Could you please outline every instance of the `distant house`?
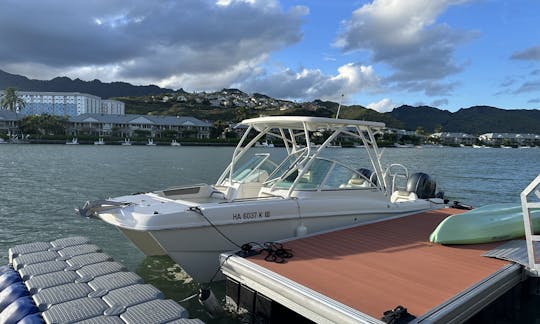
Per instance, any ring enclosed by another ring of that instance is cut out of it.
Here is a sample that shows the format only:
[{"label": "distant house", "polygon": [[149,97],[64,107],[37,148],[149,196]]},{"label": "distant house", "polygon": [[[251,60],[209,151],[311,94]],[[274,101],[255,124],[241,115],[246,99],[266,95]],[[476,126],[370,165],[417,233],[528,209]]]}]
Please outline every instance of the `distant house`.
[{"label": "distant house", "polygon": [[455,132],[441,132],[430,135],[431,138],[437,139],[440,144],[449,145],[461,145],[459,144],[467,145],[471,145],[475,143],[477,138],[471,134]]},{"label": "distant house", "polygon": [[386,131],[390,133],[396,134],[398,137],[405,136],[420,136],[414,131],[407,130],[392,128],[386,128]]},{"label": "distant house", "polygon": [[152,137],[159,135],[164,131],[175,131],[182,137],[189,137],[201,139],[206,139],[210,137],[210,132],[211,124],[192,117],[155,116],[147,115],[130,115],[85,114],[72,117],[68,120],[70,132],[74,135],[83,132],[99,135],[113,135],[121,137],[132,137],[137,130],[141,130],[148,131]]},{"label": "distant house", "polygon": [[238,123],[239,124],[234,124],[229,126],[229,129],[235,132],[240,139],[243,135],[244,135],[248,128],[248,126],[244,124]]},{"label": "distant house", "polygon": [[11,134],[15,132],[18,128],[18,120],[19,120],[18,116],[15,112],[7,110],[0,109],[0,134]]},{"label": "distant house", "polygon": [[529,134],[507,133],[486,133],[479,136],[479,139],[483,142],[490,145],[501,145],[505,144],[516,145],[540,145],[540,135],[536,134]]},{"label": "distant house", "polygon": [[211,99],[213,100],[209,100],[210,105],[213,107],[220,107],[221,105],[221,101],[218,99]]}]

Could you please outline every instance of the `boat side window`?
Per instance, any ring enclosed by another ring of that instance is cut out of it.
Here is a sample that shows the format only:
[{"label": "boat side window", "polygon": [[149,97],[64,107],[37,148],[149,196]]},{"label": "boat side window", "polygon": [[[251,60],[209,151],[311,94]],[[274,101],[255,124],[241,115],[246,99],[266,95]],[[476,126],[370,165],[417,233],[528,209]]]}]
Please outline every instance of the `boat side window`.
[{"label": "boat side window", "polygon": [[358,172],[338,163],[337,162],[330,172],[321,190],[351,189],[368,188],[370,184],[369,180],[359,173]]},{"label": "boat side window", "polygon": [[260,182],[265,181],[268,177],[268,175],[272,173],[276,167],[275,163],[269,159],[269,154],[256,154],[238,168],[233,174],[232,180],[236,182],[246,183],[249,182]]},{"label": "boat side window", "polygon": [[328,172],[332,166],[333,162],[325,159],[321,159],[317,158],[313,162],[309,168],[301,177],[298,182],[297,189],[300,190],[314,190],[319,188],[319,187],[326,178]]}]

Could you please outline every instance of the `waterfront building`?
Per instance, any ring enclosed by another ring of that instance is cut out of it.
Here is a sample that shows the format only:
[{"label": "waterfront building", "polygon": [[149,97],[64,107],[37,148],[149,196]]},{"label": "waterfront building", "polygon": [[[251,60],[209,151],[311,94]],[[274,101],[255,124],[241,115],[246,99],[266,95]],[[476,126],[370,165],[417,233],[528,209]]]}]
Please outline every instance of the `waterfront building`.
[{"label": "waterfront building", "polygon": [[206,139],[210,138],[210,131],[212,124],[193,117],[167,116],[139,115],[130,114],[124,115],[98,114],[83,114],[74,117],[70,117],[68,121],[70,135],[75,136],[80,133],[92,134],[104,136],[131,137],[142,132],[147,133],[148,136],[155,137],[167,131],[176,133],[183,138],[188,138]]},{"label": "waterfront building", "polygon": [[[61,116],[75,116],[87,113],[116,114],[123,115],[125,112],[125,103],[115,100],[104,100],[99,97],[90,94],[75,92],[44,92],[22,91],[17,91],[17,95],[27,103],[23,109],[16,108],[21,115],[40,115],[45,114]],[[1,90],[0,94],[4,94]]]},{"label": "waterfront building", "polygon": [[[114,136],[128,138],[143,133],[151,137],[158,137],[165,132],[172,132],[180,138],[189,138],[206,139],[210,138],[211,123],[192,117],[137,115],[132,114],[124,115],[117,115],[97,113],[96,114],[87,113],[76,116],[72,116],[66,121],[67,135],[76,137],[80,134],[102,136]],[[22,114],[7,110],[0,109],[0,134],[15,134],[19,133],[19,122],[26,116]]]},{"label": "waterfront building", "polygon": [[487,133],[479,135],[479,140],[487,144],[492,145],[540,145],[540,135],[536,134],[497,133]]},{"label": "waterfront building", "polygon": [[16,113],[12,111],[0,109],[0,134],[11,134],[18,129],[18,121],[19,119]]},{"label": "waterfront building", "polygon": [[124,115],[125,113],[125,105],[123,102],[116,100],[106,99],[102,99],[101,102],[101,109],[100,113],[104,114],[119,115]]},{"label": "waterfront building", "polygon": [[461,145],[459,144],[468,145],[472,145],[476,143],[477,137],[466,133],[454,132],[438,132],[430,135],[430,137],[438,140],[440,144],[449,145]]}]

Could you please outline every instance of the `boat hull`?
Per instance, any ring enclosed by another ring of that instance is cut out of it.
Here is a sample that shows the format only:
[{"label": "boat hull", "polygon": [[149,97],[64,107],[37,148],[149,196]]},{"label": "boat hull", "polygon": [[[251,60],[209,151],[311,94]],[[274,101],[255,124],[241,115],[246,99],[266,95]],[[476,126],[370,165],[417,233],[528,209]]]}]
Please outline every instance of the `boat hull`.
[{"label": "boat hull", "polygon": [[126,228],[116,227],[121,231],[123,235],[131,241],[137,248],[147,256],[157,256],[166,255],[166,252],[149,232],[132,230]]},{"label": "boat hull", "polygon": [[[494,242],[508,240],[525,236],[524,230],[522,210],[521,205],[511,204],[491,204],[460,214],[450,216],[441,222],[438,227],[434,230],[430,236],[430,241],[435,243],[448,244],[473,244]],[[540,210],[534,210],[530,212],[533,229],[536,233],[540,231]]]}]

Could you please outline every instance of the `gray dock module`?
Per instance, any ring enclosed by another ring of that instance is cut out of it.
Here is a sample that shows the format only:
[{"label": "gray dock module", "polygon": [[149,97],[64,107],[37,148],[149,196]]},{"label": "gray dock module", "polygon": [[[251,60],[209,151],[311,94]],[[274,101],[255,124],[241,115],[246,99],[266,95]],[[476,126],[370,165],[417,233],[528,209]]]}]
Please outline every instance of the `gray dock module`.
[{"label": "gray dock module", "polygon": [[[31,323],[38,317],[48,324],[57,323],[176,323],[195,324],[204,323],[198,319],[189,319],[187,310],[172,300],[164,299],[164,294],[152,285],[144,284],[143,279],[136,274],[128,271],[85,237],[70,237],[48,242],[38,242],[18,245],[9,249],[9,267],[0,267],[0,323],[8,323],[21,321]],[[22,287],[26,287],[26,291],[20,291]]]}]

